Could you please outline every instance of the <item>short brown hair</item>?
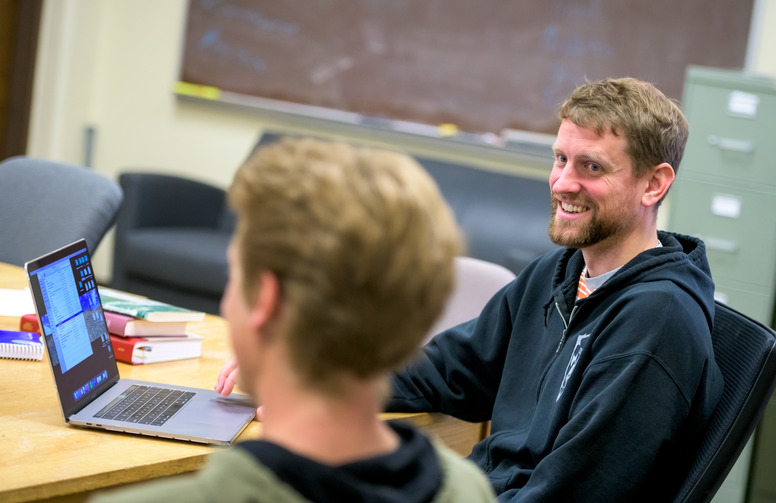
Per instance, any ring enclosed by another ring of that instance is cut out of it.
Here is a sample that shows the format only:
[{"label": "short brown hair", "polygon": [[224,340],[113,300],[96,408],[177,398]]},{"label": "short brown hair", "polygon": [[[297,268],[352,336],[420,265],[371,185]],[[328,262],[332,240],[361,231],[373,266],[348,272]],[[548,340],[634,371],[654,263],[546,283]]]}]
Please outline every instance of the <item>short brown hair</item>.
[{"label": "short brown hair", "polygon": [[577,88],[561,106],[558,118],[568,119],[578,126],[594,130],[600,135],[611,129],[612,134],[625,136],[636,176],[643,176],[651,168],[664,162],[669,163],[677,174],[688,136],[688,124],[678,105],[667,97],[652,84],[631,78],[619,78],[586,83]]},{"label": "short brown hair", "polygon": [[280,281],[284,313],[279,333],[286,338],[293,365],[306,383],[328,391],[336,391],[337,376],[344,372],[362,379],[380,376],[403,364],[417,348],[446,303],[454,281],[454,257],[461,252],[461,234],[453,216],[432,178],[412,158],[398,153],[306,138],[288,138],[259,150],[237,171],[228,196],[237,216],[235,241],[243,274],[243,293],[249,300],[255,299],[256,279],[262,270],[273,271]]}]

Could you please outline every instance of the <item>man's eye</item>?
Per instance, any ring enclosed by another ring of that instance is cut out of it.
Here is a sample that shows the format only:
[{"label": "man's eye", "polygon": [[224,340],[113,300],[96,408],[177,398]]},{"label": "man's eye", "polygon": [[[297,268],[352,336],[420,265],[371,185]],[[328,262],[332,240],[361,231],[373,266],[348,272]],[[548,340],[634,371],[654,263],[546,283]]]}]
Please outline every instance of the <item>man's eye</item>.
[{"label": "man's eye", "polygon": [[589,166],[590,171],[594,172],[598,172],[602,170],[602,169],[599,165],[591,163]]},{"label": "man's eye", "polygon": [[557,154],[559,155],[556,155],[556,161],[560,163],[566,163],[567,161],[567,157],[561,154]]}]

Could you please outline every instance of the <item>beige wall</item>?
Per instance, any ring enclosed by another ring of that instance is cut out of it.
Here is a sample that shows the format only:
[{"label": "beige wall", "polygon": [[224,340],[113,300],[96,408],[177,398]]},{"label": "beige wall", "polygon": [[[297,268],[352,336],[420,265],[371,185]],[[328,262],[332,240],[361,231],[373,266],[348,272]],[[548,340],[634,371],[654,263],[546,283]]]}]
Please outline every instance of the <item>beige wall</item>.
[{"label": "beige wall", "polygon": [[766,75],[776,76],[776,0],[759,0],[759,20],[755,20],[754,32],[756,36],[751,42],[753,44],[752,71]]},{"label": "beige wall", "polygon": [[[164,170],[226,187],[235,169],[245,157],[264,128],[284,126],[250,110],[179,100],[172,92],[177,76],[182,47],[186,0],[46,0],[44,5],[28,151],[30,155],[73,163],[82,163],[84,159],[84,129],[92,125],[96,132],[93,165],[94,170],[112,177],[127,169]],[[762,17],[752,61],[754,71],[776,74],[776,0],[761,0]],[[517,169],[534,176],[546,176],[534,166],[513,166],[515,160],[505,159],[486,160],[477,152],[453,152],[491,169]],[[98,251],[94,261],[99,278],[109,278],[112,239],[109,235]],[[404,145],[408,150],[428,155],[433,147]]]},{"label": "beige wall", "polygon": [[186,2],[182,0],[50,0],[45,2],[29,148],[29,154],[77,163],[83,160],[83,130],[91,124],[97,131],[94,155],[94,168],[111,176],[128,167],[169,170],[221,185],[226,185],[235,166],[243,159],[260,130],[256,119],[247,115],[217,108],[208,110],[179,103],[172,92],[177,72]]},{"label": "beige wall", "polygon": [[[132,168],[178,173],[225,187],[235,169],[247,154],[261,130],[258,121],[249,114],[211,107],[191,106],[179,102],[172,94],[180,55],[186,4],[185,0],[47,0],[44,5],[28,153],[33,156],[81,164],[84,158],[84,128],[94,126],[97,131],[92,166],[97,171],[115,178],[120,171]],[[109,277],[112,240],[109,235],[94,258],[99,279]]]}]

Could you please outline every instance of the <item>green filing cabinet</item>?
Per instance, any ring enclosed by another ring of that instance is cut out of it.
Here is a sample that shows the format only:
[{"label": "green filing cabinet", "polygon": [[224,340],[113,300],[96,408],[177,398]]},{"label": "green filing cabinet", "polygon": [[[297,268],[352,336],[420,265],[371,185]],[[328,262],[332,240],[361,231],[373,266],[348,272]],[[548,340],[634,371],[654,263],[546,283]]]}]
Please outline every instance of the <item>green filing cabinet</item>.
[{"label": "green filing cabinet", "polygon": [[[705,241],[718,300],[770,326],[774,324],[774,299],[776,295],[776,150],[776,81],[739,72],[697,67],[688,68],[682,105],[690,126],[690,136],[677,178],[669,193],[669,228],[677,232],[699,236]],[[772,400],[755,436],[714,499],[714,503],[776,503],[776,400]]]}]

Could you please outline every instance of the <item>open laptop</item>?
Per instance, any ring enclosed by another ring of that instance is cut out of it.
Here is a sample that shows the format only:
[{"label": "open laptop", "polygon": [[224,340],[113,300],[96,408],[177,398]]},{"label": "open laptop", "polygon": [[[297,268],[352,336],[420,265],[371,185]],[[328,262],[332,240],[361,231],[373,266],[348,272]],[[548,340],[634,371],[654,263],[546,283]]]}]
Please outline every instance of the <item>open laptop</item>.
[{"label": "open laptop", "polygon": [[243,394],[223,397],[214,391],[180,386],[166,385],[120,378],[86,244],[83,239],[24,264],[65,420],[72,425],[227,446],[244,429],[254,416],[255,408]]}]

